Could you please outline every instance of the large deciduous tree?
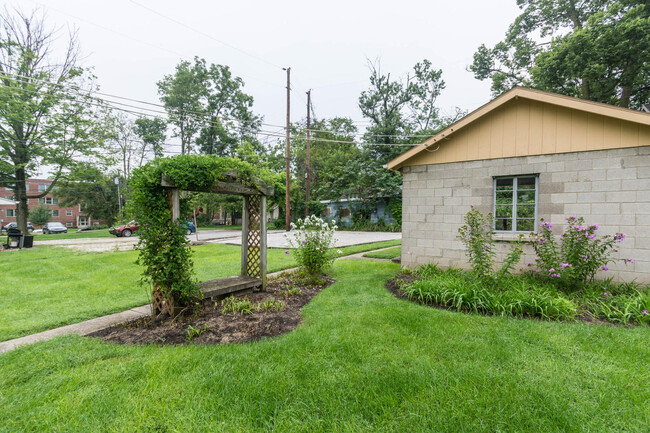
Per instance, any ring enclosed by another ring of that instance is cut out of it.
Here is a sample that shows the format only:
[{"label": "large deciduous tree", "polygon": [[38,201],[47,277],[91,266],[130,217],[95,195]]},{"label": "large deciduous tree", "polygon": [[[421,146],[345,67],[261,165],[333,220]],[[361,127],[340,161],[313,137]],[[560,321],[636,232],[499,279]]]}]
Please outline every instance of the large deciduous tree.
[{"label": "large deciduous tree", "polygon": [[146,148],[150,147],[152,152],[156,158],[163,157],[163,146],[166,139],[167,122],[163,119],[158,117],[153,118],[139,118],[135,120],[133,131],[145,147]]},{"label": "large deciduous tree", "polygon": [[233,75],[228,66],[212,64],[208,65],[204,59],[196,57],[193,63],[182,61],[177,66],[174,74],[165,76],[158,84],[159,94],[169,115],[170,122],[175,128],[175,135],[181,139],[181,153],[188,153],[193,143],[197,145],[200,152],[222,156],[231,156],[235,154],[237,147],[246,141],[256,143],[255,135],[260,130],[261,118],[252,113],[253,97],[243,92],[244,83],[242,79]]},{"label": "large deciduous tree", "polygon": [[[97,116],[97,103],[86,90],[92,90],[92,86],[84,85],[84,70],[78,66],[76,34],[70,34],[61,56],[53,57],[57,47],[53,30],[46,28],[43,16],[35,12],[29,14],[4,8],[0,13],[0,176],[4,183],[14,189],[14,196],[17,201],[17,221],[19,230],[27,231],[28,198],[40,198],[49,193],[57,183],[80,159],[94,154],[104,135],[102,123]],[[27,191],[26,180],[45,166],[53,175],[53,181],[46,190],[35,194]]]},{"label": "large deciduous tree", "polygon": [[481,45],[474,56],[474,61],[470,68],[478,79],[491,79],[494,94],[500,94],[515,85],[522,85],[576,97],[633,108],[648,102],[650,87],[647,83],[650,75],[650,5],[648,1],[628,0],[518,0],[518,5],[523,11],[510,27],[504,40],[491,48]]}]

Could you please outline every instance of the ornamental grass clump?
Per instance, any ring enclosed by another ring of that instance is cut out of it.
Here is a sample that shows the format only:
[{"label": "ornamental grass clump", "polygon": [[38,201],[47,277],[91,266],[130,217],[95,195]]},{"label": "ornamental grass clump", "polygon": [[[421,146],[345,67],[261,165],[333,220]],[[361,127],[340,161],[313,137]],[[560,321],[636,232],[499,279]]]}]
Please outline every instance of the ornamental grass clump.
[{"label": "ornamental grass clump", "polygon": [[598,224],[585,224],[582,217],[571,216],[566,219],[568,228],[561,235],[559,244],[552,232],[554,225],[547,221],[541,220],[540,229],[537,233],[531,233],[530,237],[536,256],[533,263],[527,265],[536,267],[535,273],[542,278],[553,280],[558,284],[566,288],[575,290],[593,282],[594,278],[598,271],[607,271],[610,264],[619,261],[626,263],[633,263],[634,259],[630,258],[622,259],[613,258],[613,254],[618,252],[618,244],[624,240],[626,236],[623,232],[613,235],[597,236]]},{"label": "ornamental grass clump", "polygon": [[292,223],[291,226],[293,232],[291,236],[285,235],[294,251],[296,260],[302,271],[306,276],[312,279],[316,278],[326,272],[336,257],[338,255],[330,249],[334,246],[334,235],[335,231],[338,227],[332,222],[326,222],[313,215],[302,219],[298,219],[296,224]]}]

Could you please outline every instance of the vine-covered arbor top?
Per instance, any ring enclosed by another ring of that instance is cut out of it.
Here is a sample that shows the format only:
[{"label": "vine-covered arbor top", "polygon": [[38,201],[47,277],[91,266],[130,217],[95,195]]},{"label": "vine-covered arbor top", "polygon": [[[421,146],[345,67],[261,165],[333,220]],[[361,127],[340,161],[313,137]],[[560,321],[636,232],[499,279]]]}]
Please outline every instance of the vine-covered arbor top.
[{"label": "vine-covered arbor top", "polygon": [[[175,157],[155,160],[135,171],[131,180],[131,193],[130,210],[140,225],[140,254],[138,262],[144,266],[143,279],[153,284],[153,301],[154,313],[174,313],[174,309],[185,307],[202,295],[211,297],[258,286],[266,287],[266,197],[273,194],[273,188],[266,184],[272,180],[273,175],[236,158],[223,158],[207,155],[182,155]],[[240,276],[204,282],[200,285],[194,275],[190,249],[185,234],[185,221],[183,216],[190,212],[187,200],[181,195],[181,191],[211,192],[242,195],[244,199],[242,218],[242,270]]]}]

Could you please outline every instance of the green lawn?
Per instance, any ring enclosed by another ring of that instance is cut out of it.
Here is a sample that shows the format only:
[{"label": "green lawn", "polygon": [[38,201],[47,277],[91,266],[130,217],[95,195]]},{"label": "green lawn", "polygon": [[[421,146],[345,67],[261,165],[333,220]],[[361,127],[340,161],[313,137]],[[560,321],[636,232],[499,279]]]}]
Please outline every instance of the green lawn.
[{"label": "green lawn", "polygon": [[[66,248],[41,247],[33,249],[2,253],[0,257],[0,298],[3,302],[3,312],[0,316],[0,341],[2,341],[123,310],[148,303],[150,299],[149,289],[138,284],[142,269],[135,263],[137,251],[94,253],[76,252]],[[208,244],[194,247],[195,254],[194,259],[197,278],[201,281],[240,274],[241,247],[221,244]],[[295,266],[293,255],[286,255],[284,249],[269,249],[268,254],[268,271],[273,272]],[[384,247],[386,242],[342,248],[345,255]]]},{"label": "green lawn", "polygon": [[364,254],[363,257],[375,258],[384,259],[392,259],[397,257],[401,257],[401,247],[395,247],[380,251],[372,252]]},{"label": "green lawn", "polygon": [[68,233],[56,234],[48,234],[46,235],[38,233],[33,233],[35,242],[46,240],[71,239],[80,238],[91,238],[110,237],[114,237],[108,231],[109,229],[90,230],[77,233],[75,228],[69,228]]},{"label": "green lawn", "polygon": [[398,264],[345,260],[335,263],[333,275],[337,281],[303,309],[304,324],[285,336],[252,343],[221,346],[120,346],[75,336],[63,337],[0,355],[0,431],[9,432],[196,432],[361,432],[646,432],[650,421],[650,373],[648,368],[650,327],[629,328],[492,317],[449,312],[395,299],[384,287],[385,281],[399,272]]}]

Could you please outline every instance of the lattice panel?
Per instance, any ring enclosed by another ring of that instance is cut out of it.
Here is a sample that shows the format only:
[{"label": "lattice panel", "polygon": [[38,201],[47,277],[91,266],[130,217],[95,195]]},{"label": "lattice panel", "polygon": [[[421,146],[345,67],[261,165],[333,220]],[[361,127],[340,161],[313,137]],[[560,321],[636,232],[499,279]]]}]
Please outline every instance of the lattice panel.
[{"label": "lattice panel", "polygon": [[154,286],[152,293],[152,303],[154,316],[161,314],[167,314],[173,317],[174,311],[174,304],[173,299],[165,296],[158,288]]},{"label": "lattice panel", "polygon": [[248,276],[253,277],[261,278],[261,238],[262,234],[261,229],[262,216],[261,214],[262,196],[258,195],[253,195],[248,197],[249,207],[249,219],[248,242],[248,259],[246,268]]}]

